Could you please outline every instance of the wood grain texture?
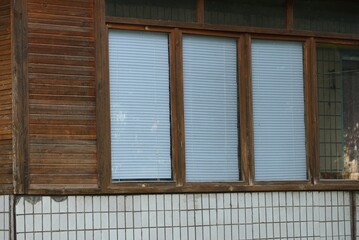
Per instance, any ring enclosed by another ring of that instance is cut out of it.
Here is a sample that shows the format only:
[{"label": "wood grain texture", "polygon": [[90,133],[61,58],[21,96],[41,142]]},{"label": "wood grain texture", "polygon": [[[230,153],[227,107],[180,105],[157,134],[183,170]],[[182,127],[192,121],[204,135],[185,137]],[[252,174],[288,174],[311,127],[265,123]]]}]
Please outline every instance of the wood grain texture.
[{"label": "wood grain texture", "polygon": [[11,189],[13,185],[12,156],[13,153],[12,148],[12,84],[11,61],[11,6],[9,0],[0,0],[0,193],[3,193],[2,190]]},{"label": "wood grain texture", "polygon": [[27,4],[28,28],[28,50],[29,114],[29,160],[28,164],[29,182],[29,193],[33,189],[48,191],[55,189],[89,189],[98,187],[98,170],[96,137],[96,54],[94,0],[50,0],[45,2],[41,0],[28,0]]}]

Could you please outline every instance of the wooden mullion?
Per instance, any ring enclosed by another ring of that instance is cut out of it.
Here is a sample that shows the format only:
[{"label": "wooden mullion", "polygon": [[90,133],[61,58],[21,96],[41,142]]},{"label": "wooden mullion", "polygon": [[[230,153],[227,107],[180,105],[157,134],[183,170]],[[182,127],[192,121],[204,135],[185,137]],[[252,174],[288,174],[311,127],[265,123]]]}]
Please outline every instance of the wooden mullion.
[{"label": "wooden mullion", "polygon": [[249,147],[248,142],[248,134],[247,121],[248,123],[247,104],[248,100],[247,93],[247,86],[248,72],[247,61],[248,61],[246,53],[246,45],[244,33],[237,42],[237,50],[238,66],[239,64],[238,71],[238,91],[239,95],[238,102],[239,122],[240,140],[240,152],[241,178],[244,182],[248,183],[249,178],[248,147]]},{"label": "wooden mullion", "polygon": [[108,54],[107,33],[107,29],[105,26],[104,5],[104,1],[99,0],[95,0],[95,6],[98,11],[95,11],[96,45],[96,97],[96,120],[97,144],[98,176],[99,186],[103,191],[110,185],[111,179],[111,155],[110,132],[110,104],[109,93]]},{"label": "wooden mullion", "polygon": [[27,45],[27,13],[27,5],[25,0],[20,0],[18,1],[12,1],[11,21],[12,33],[12,42],[11,46],[12,54],[12,66],[13,84],[12,97],[13,115],[13,159],[14,163],[13,167],[14,191],[17,194],[22,194],[27,193],[29,184],[28,162],[29,158],[29,134],[28,136],[29,122],[28,118],[29,116],[28,76]]},{"label": "wooden mullion", "polygon": [[185,132],[184,119],[184,97],[183,74],[183,62],[182,39],[182,33],[179,29],[175,29],[175,39],[176,61],[176,86],[177,90],[176,94],[177,102],[176,100],[177,106],[177,122],[175,127],[177,128],[177,138],[178,136],[177,145],[177,154],[178,168],[177,172],[178,176],[177,181],[177,186],[181,186],[185,185],[186,181],[185,160],[185,137],[184,130]]},{"label": "wooden mullion", "polygon": [[242,66],[242,78],[241,82],[245,88],[242,87],[242,94],[247,98],[242,100],[246,105],[246,111],[244,112],[245,116],[244,116],[246,124],[245,129],[245,136],[242,137],[246,139],[245,140],[247,145],[246,149],[241,151],[246,151],[246,156],[245,161],[247,169],[247,177],[246,181],[247,181],[249,185],[253,185],[254,179],[254,138],[253,133],[254,135],[253,120],[253,110],[252,87],[252,70],[251,59],[252,61],[251,52],[251,34],[244,34],[242,45],[241,54],[242,62],[241,60]]},{"label": "wooden mullion", "polygon": [[304,89],[305,109],[305,113],[306,147],[307,175],[312,184],[314,181],[313,175],[313,171],[315,167],[313,164],[315,163],[315,158],[313,158],[315,150],[314,151],[313,134],[314,134],[312,122],[313,122],[313,116],[312,107],[313,103],[312,96],[311,71],[311,44],[310,39],[307,39],[304,44]]},{"label": "wooden mullion", "polygon": [[310,155],[310,159],[312,171],[312,184],[319,184],[319,173],[320,169],[319,156],[319,139],[318,116],[318,104],[317,69],[316,43],[313,37],[309,40],[310,52],[310,58],[308,61],[311,67],[310,70],[310,83],[311,89],[309,93],[311,96],[309,105],[310,105],[309,109],[311,114],[311,119],[310,128],[312,132],[309,139],[312,146],[312,150]]},{"label": "wooden mullion", "polygon": [[171,143],[172,155],[171,153],[172,159],[172,173],[173,179],[176,183],[180,182],[178,171],[179,167],[178,160],[178,131],[177,124],[178,120],[177,109],[178,106],[177,101],[177,93],[176,78],[177,74],[176,63],[176,32],[175,30],[170,33],[169,37],[169,41],[170,71],[170,95],[171,117]]},{"label": "wooden mullion", "polygon": [[294,20],[294,13],[293,15],[294,9],[293,11],[294,0],[287,0],[286,3],[286,26],[287,30],[293,30]]},{"label": "wooden mullion", "polygon": [[196,17],[197,23],[202,24],[204,24],[204,0],[197,0],[196,3],[197,4],[196,9]]}]

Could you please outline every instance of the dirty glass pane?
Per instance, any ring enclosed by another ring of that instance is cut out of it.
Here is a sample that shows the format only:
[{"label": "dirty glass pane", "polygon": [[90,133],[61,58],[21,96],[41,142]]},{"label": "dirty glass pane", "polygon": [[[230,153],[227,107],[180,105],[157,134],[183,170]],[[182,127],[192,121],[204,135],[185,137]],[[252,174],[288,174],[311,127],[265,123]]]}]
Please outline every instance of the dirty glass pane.
[{"label": "dirty glass pane", "polygon": [[359,179],[359,172],[358,168],[359,152],[358,153],[359,142],[359,48],[335,45],[319,45],[317,48],[317,73],[318,95],[318,113],[320,174],[322,179]]},{"label": "dirty glass pane", "polygon": [[194,22],[196,19],[196,0],[183,0],[179,1],[175,0],[135,0],[106,0],[106,15],[110,16],[136,18],[162,20],[182,21],[189,22]]},{"label": "dirty glass pane", "polygon": [[110,108],[111,118],[111,155],[112,181],[159,180],[171,180],[171,152],[170,129],[169,82],[169,67],[168,34],[163,33],[117,30],[109,30],[109,37]]},{"label": "dirty glass pane", "polygon": [[340,0],[294,0],[294,28],[302,30],[307,30],[325,32],[350,33],[359,34],[359,1],[355,0],[348,0],[344,1]]},{"label": "dirty glass pane", "polygon": [[286,18],[286,7],[285,0],[240,0],[242,1],[234,0],[205,0],[205,22],[212,24],[234,25],[243,26],[266,27],[275,28],[285,28]]}]

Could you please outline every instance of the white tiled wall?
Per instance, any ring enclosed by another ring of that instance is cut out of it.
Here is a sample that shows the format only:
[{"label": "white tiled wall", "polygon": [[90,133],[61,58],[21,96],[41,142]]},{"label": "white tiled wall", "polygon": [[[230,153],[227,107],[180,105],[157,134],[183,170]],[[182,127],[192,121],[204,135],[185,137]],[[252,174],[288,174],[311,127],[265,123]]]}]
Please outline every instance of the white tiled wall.
[{"label": "white tiled wall", "polygon": [[350,192],[272,192],[270,193],[236,193],[202,194],[139,195],[119,196],[90,196],[48,197],[19,197],[16,207],[16,218],[17,240],[49,239],[56,240],[98,240],[114,239],[133,240],[142,239],[167,240],[254,239],[351,239]]},{"label": "white tiled wall", "polygon": [[9,196],[7,195],[0,195],[0,239],[4,239],[5,240],[10,239],[10,213]]}]

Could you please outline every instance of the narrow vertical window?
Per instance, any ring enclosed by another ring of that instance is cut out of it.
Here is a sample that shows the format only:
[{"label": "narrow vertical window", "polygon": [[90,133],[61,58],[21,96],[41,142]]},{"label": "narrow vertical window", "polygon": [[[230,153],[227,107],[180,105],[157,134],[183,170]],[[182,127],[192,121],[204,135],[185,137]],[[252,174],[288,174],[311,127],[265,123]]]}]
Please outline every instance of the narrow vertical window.
[{"label": "narrow vertical window", "polygon": [[359,159],[359,93],[359,47],[354,47],[326,44],[320,44],[317,48],[317,75],[318,97],[318,113],[319,145],[320,175],[322,179],[344,179],[359,180],[359,169],[358,165]]},{"label": "narrow vertical window", "polygon": [[302,43],[281,41],[252,40],[252,80],[253,102],[254,143],[255,179],[258,181],[281,180],[307,180],[306,169],[305,128],[304,115],[303,49]]},{"label": "narrow vertical window", "polygon": [[187,181],[239,181],[238,141],[238,116],[237,105],[238,101],[237,90],[237,56],[236,39],[202,36],[184,35],[183,40],[183,63],[184,85],[185,145],[186,171]]},{"label": "narrow vertical window", "polygon": [[147,32],[118,30],[109,30],[110,99],[111,129],[112,180],[138,180],[171,179],[170,122],[169,89],[169,59],[168,34]]}]

